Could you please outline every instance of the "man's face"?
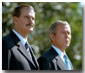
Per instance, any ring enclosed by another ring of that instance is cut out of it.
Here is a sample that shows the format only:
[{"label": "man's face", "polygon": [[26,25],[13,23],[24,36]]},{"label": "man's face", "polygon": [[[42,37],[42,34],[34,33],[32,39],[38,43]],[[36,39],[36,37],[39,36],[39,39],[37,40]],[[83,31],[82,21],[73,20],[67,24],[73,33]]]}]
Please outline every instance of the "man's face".
[{"label": "man's face", "polygon": [[67,25],[58,25],[56,35],[53,35],[52,39],[53,37],[53,44],[58,48],[62,50],[64,50],[69,46],[71,39],[71,33],[70,26],[66,24]]},{"label": "man's face", "polygon": [[26,33],[26,34],[33,31],[35,23],[35,14],[33,10],[28,10],[28,8],[25,8],[21,10],[21,15],[18,17],[16,17],[16,22],[15,20],[16,24],[15,25],[18,30],[22,33]]}]

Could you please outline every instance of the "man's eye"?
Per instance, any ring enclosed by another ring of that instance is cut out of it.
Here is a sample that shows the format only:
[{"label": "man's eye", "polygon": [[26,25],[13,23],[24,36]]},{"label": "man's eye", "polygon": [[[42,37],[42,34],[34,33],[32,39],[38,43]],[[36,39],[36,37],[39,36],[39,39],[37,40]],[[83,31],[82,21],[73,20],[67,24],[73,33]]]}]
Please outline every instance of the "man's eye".
[{"label": "man's eye", "polygon": [[69,35],[72,33],[68,32]]},{"label": "man's eye", "polygon": [[32,20],[35,20],[35,18],[32,18]]}]

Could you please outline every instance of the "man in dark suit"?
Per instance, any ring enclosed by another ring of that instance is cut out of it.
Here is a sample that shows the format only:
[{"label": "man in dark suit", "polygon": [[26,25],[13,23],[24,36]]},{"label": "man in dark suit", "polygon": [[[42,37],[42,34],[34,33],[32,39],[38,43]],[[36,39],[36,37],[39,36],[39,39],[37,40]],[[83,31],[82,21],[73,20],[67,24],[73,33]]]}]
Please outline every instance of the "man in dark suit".
[{"label": "man in dark suit", "polygon": [[2,69],[5,70],[38,70],[39,68],[39,66],[35,56],[33,50],[31,46],[28,42],[27,39],[27,35],[31,32],[33,31],[35,24],[35,13],[33,7],[29,5],[22,5],[17,7],[16,7],[13,13],[13,16],[14,28],[8,35],[3,37],[2,42]]},{"label": "man in dark suit", "polygon": [[38,60],[39,64],[41,70],[73,70],[73,68],[72,64],[70,60],[67,56],[65,51],[68,46],[69,48],[69,46],[71,39],[71,34],[70,25],[65,21],[61,21],[59,20],[57,21],[51,25],[49,29],[50,35],[50,39],[52,43],[52,48],[51,46],[50,50],[46,51],[42,56],[40,56]]}]

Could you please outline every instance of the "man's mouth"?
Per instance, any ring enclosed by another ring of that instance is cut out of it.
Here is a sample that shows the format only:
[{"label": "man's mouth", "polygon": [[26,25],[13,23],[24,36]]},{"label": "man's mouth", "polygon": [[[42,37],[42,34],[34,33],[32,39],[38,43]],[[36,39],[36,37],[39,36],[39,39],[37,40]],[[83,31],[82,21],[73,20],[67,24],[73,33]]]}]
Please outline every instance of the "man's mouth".
[{"label": "man's mouth", "polygon": [[33,28],[33,24],[26,24],[26,26],[32,26]]}]

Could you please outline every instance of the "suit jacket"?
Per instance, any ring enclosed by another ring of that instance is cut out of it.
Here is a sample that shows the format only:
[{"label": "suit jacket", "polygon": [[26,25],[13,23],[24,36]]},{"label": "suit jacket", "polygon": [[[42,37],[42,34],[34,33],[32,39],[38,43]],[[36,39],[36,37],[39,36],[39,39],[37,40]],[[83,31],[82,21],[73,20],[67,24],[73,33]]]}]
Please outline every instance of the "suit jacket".
[{"label": "suit jacket", "polygon": [[39,68],[39,66],[34,54],[33,50],[31,48],[31,52],[32,58],[33,60],[30,59],[29,55],[26,50],[25,48],[19,39],[14,33],[13,30],[12,32],[7,35],[8,36],[3,37],[2,42],[2,69],[5,70],[38,70]]},{"label": "suit jacket", "polygon": [[[42,56],[38,58],[38,62],[39,64],[40,70],[67,70],[66,66],[63,61],[55,50],[51,47],[51,49],[50,50],[45,52]],[[73,69],[72,63],[70,61],[71,66],[71,69]]]}]

